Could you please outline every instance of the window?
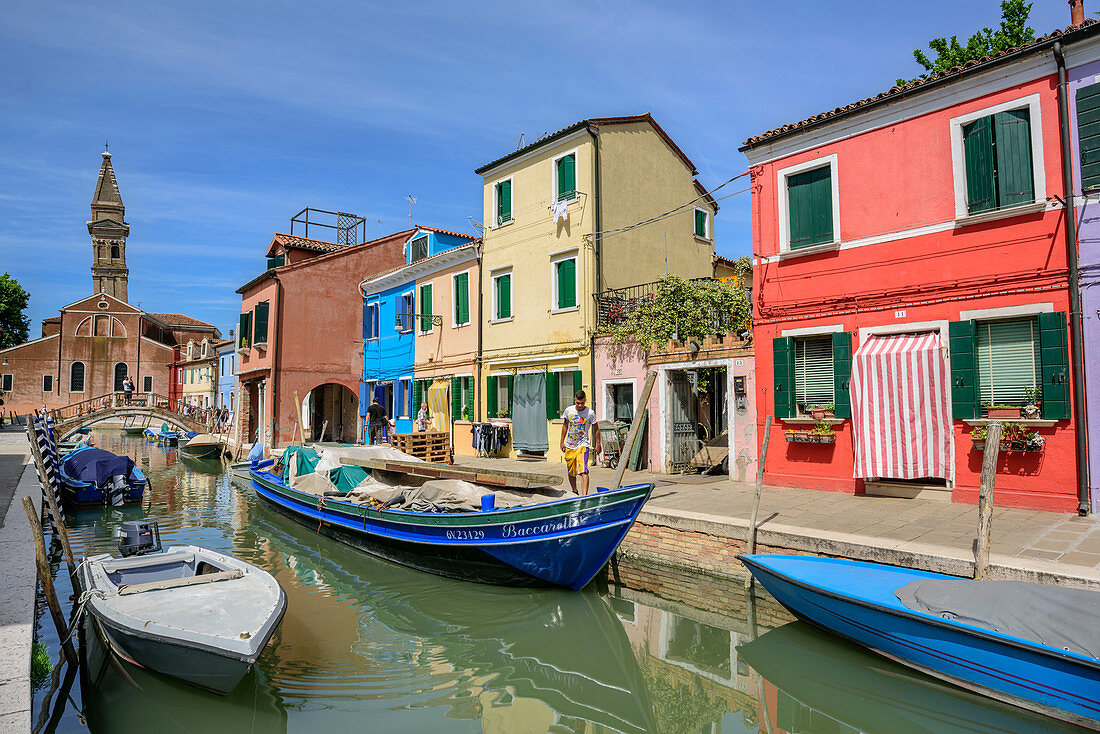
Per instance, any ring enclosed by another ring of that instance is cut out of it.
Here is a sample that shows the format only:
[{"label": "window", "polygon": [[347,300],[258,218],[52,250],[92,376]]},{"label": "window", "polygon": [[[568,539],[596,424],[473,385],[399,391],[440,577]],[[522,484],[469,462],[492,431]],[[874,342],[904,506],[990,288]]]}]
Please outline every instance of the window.
[{"label": "window", "polygon": [[494,191],[496,222],[498,226],[512,222],[512,197],[511,193],[512,179],[508,178],[495,184]]},{"label": "window", "polygon": [[120,259],[121,255],[121,251],[120,246],[116,245],[111,245],[111,259]]},{"label": "window", "polygon": [[511,375],[487,376],[485,397],[486,407],[486,420],[491,420],[495,418],[511,416],[512,390],[514,379]]},{"label": "window", "polygon": [[552,261],[554,310],[564,310],[576,308],[578,304],[577,291],[576,262],[577,257],[575,254]]},{"label": "window", "polygon": [[379,338],[379,304],[375,302],[365,304],[364,311],[363,338],[367,340],[375,339]]},{"label": "window", "polygon": [[208,353],[208,342],[204,339],[201,346],[201,357],[203,358],[207,357]]},{"label": "window", "polygon": [[194,345],[190,342],[187,347],[187,359],[190,360],[194,358]]},{"label": "window", "polygon": [[[254,309],[253,340],[253,344],[266,344],[268,339],[269,301],[263,301],[256,304]],[[203,354],[205,357],[205,348]]]},{"label": "window", "polygon": [[126,363],[118,362],[114,367],[114,384],[113,391],[120,392],[124,390],[123,384],[128,373],[128,369]]},{"label": "window", "polygon": [[576,152],[571,152],[554,160],[554,174],[556,194],[556,201],[571,200],[577,198],[576,183]]},{"label": "window", "polygon": [[511,270],[493,275],[493,314],[494,320],[506,320],[512,318],[512,299]]},{"label": "window", "polygon": [[267,268],[270,269],[285,265],[286,259],[285,253],[280,253],[273,257],[267,258]]},{"label": "window", "polygon": [[1035,201],[1034,177],[1032,169],[1030,112],[1027,108],[999,112],[963,125],[962,132],[965,162],[967,198],[967,214],[973,214]]},{"label": "window", "polygon": [[183,385],[185,380],[184,373],[184,369],[178,369],[177,374],[177,384]]},{"label": "window", "polygon": [[251,335],[252,311],[240,314],[238,344],[239,348],[248,348],[251,344]]},{"label": "window", "polygon": [[73,362],[70,367],[70,375],[69,392],[83,392],[85,381],[85,365],[81,362]]},{"label": "window", "polygon": [[502,409],[510,416],[511,394],[508,381],[507,379],[502,379],[497,381],[496,391],[497,403],[497,410],[498,416]]},{"label": "window", "polygon": [[401,295],[398,307],[397,322],[400,328],[399,329],[402,333],[406,333],[412,330],[413,318],[414,311],[413,306],[413,293],[409,292]]},{"label": "window", "polygon": [[573,388],[573,372],[560,372],[551,376],[551,379],[556,379],[558,383],[558,391],[559,399],[557,412],[559,417],[569,406],[573,405],[573,398],[575,391]]},{"label": "window", "polygon": [[473,377],[468,376],[451,377],[451,396],[452,418],[456,420],[473,420],[475,413]]},{"label": "window", "polygon": [[0,378],[0,392],[11,392],[13,389],[13,374],[3,374]]},{"label": "window", "polygon": [[1080,158],[1081,183],[1083,191],[1090,193],[1100,188],[1100,84],[1091,84],[1078,89],[1076,95],[1077,118]]},{"label": "window", "polygon": [[53,375],[43,375],[42,380],[42,392],[53,392]]},{"label": "window", "polygon": [[413,416],[412,399],[412,379],[403,379],[399,381],[399,400],[397,416],[408,418]]},{"label": "window", "polygon": [[410,263],[416,262],[423,259],[427,258],[429,254],[429,239],[427,235],[416,238],[412,241],[410,247],[411,254]]},{"label": "window", "polygon": [[419,307],[421,315],[419,329],[421,333],[427,333],[431,332],[433,327],[431,317],[433,313],[432,288],[432,284],[425,284],[420,287]]},{"label": "window", "polygon": [[110,317],[105,314],[98,314],[94,316],[94,327],[93,336],[110,336]]},{"label": "window", "polygon": [[560,419],[563,411],[573,404],[574,393],[582,388],[582,375],[580,371],[565,371],[547,373],[547,387],[546,396],[547,420]]},{"label": "window", "polygon": [[787,180],[787,193],[789,217],[790,249],[794,250],[833,241],[832,196],[831,167],[826,166],[789,176]]},{"label": "window", "polygon": [[617,421],[631,422],[633,419],[634,405],[634,385],[627,383],[625,384],[614,384],[610,386],[612,407],[612,419]]},{"label": "window", "polygon": [[152,376],[147,375],[143,377],[143,392],[150,393],[153,391],[153,380]]},{"label": "window", "polygon": [[1027,401],[1028,393],[1041,383],[1038,321],[1032,318],[1022,320],[978,322],[976,336],[978,379],[981,404],[984,408],[992,404],[1024,405]]},{"label": "window", "polygon": [[469,285],[469,272],[455,274],[452,279],[453,285],[454,326],[459,326],[467,324],[470,320]]},{"label": "window", "polygon": [[794,340],[794,360],[795,372],[794,377],[796,406],[799,414],[809,414],[809,407],[834,403],[834,370],[831,337],[814,337]]},{"label": "window", "polygon": [[709,238],[709,215],[708,210],[697,208],[694,211],[694,236],[705,239]]}]

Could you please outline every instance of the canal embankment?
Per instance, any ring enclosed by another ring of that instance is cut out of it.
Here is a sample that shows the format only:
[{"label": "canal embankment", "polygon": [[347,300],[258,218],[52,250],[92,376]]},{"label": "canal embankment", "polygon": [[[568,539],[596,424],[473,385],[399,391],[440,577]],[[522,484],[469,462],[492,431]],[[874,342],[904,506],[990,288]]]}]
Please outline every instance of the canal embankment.
[{"label": "canal embankment", "polygon": [[[922,498],[873,497],[807,489],[763,487],[756,544],[758,553],[802,553],[876,562],[967,577],[973,575],[978,512],[976,506]],[[644,563],[721,577],[742,578],[746,572],[735,556],[744,552],[755,485],[723,477],[677,476],[627,471],[623,483],[654,482],[655,490],[618,552]],[[1100,588],[1100,524],[1096,518],[995,506],[991,538],[990,577]],[[460,464],[565,474],[564,463],[457,457]],[[614,471],[601,467],[592,468],[592,485],[607,486]]]},{"label": "canal embankment", "polygon": [[0,555],[4,560],[3,592],[0,596],[0,733],[30,731],[31,700],[30,660],[34,629],[34,607],[37,582],[33,538],[22,504],[22,497],[38,498],[41,494],[23,426],[4,425],[0,432]]}]

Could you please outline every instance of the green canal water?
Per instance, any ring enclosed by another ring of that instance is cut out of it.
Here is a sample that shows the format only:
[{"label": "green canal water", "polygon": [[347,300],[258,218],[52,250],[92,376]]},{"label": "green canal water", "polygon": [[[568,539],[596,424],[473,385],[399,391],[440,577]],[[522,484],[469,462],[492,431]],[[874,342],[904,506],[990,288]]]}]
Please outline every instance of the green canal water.
[{"label": "green canal water", "polygon": [[[45,705],[46,685],[35,692],[32,724],[44,717],[45,731],[106,733],[205,734],[252,732],[482,732],[503,733],[658,732],[665,734],[907,732],[1013,732],[1071,730],[1052,721],[951,688],[795,622],[769,597],[746,598],[740,583],[676,575],[656,569],[619,565],[583,592],[506,589],[451,581],[388,564],[323,537],[267,507],[246,484],[232,478],[217,464],[200,463],[114,429],[93,432],[95,445],[134,457],[153,483],[140,507],[70,513],[68,521],[76,555],[114,552],[119,522],[143,517],[159,521],[164,544],[191,543],[234,554],[272,572],[289,599],[285,618],[255,668],[229,697],[218,697],[116,660],[86,640],[87,665]],[[37,635],[57,661],[60,647],[47,614],[40,614]],[[69,597],[68,579],[62,563],[55,576],[60,594]]]}]

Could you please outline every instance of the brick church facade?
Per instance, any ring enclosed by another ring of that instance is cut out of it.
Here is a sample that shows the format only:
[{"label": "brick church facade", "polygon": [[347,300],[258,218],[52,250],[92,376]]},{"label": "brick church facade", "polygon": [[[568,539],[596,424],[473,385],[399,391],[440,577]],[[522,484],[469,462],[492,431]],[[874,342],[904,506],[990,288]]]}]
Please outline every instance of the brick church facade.
[{"label": "brick church facade", "polygon": [[174,348],[189,341],[220,340],[220,332],[212,325],[181,314],[145,312],[127,302],[129,269],[126,265],[126,240],[130,229],[124,218],[125,212],[109,153],[104,152],[87,226],[92,242],[92,293],[61,308],[58,316],[42,320],[41,337],[0,351],[0,393],[4,400],[3,411],[25,414],[37,409],[60,407],[121,390],[124,377],[131,376],[137,392],[169,393]]}]

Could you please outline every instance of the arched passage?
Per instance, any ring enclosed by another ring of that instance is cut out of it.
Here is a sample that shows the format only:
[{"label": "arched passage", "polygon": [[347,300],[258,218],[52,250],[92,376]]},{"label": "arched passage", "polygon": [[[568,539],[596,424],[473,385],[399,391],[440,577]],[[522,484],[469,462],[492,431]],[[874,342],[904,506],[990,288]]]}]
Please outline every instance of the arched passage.
[{"label": "arched passage", "polygon": [[325,383],[312,389],[302,403],[302,433],[308,440],[319,441],[334,441],[344,443],[354,443],[357,438],[358,406],[358,396],[350,389],[342,385],[334,383]]}]

